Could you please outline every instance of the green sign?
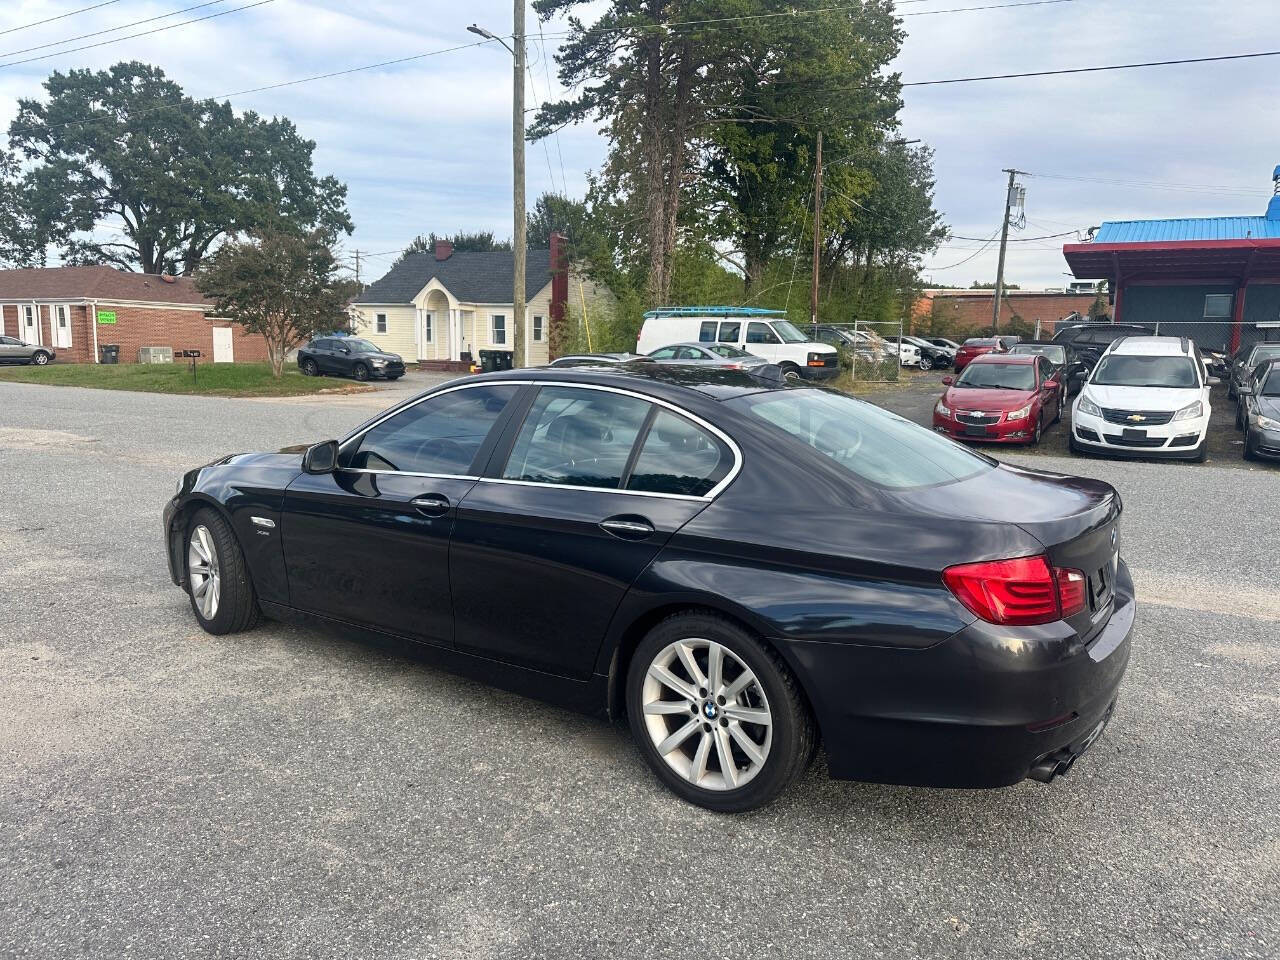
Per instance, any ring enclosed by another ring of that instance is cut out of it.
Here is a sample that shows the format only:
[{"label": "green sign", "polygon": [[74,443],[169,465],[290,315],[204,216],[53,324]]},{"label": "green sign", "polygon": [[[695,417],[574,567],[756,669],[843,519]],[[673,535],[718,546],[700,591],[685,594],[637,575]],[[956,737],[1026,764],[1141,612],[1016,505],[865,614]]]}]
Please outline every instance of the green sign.
[{"label": "green sign", "polygon": [[97,322],[100,324],[115,324],[117,321],[117,315],[115,311],[99,311],[97,314]]}]

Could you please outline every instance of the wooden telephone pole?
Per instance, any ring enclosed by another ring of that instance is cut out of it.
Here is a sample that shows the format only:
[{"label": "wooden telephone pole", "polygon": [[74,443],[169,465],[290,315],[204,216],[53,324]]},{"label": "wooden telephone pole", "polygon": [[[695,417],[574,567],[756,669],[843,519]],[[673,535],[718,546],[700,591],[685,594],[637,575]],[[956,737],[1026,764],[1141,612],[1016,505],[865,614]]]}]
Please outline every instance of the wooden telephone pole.
[{"label": "wooden telephone pole", "polygon": [[822,198],[822,178],[823,174],[822,157],[823,136],[820,130],[817,135],[814,211],[813,248],[811,299],[811,324],[816,325],[818,321],[818,300],[821,244]]},{"label": "wooden telephone pole", "polygon": [[1015,184],[1015,176],[1022,171],[1014,169],[1007,169],[1003,171],[1009,174],[1006,193],[996,280],[993,301],[993,322],[992,326],[993,334],[998,333],[1003,286],[1004,273],[1009,227],[1009,217],[1012,203]]}]

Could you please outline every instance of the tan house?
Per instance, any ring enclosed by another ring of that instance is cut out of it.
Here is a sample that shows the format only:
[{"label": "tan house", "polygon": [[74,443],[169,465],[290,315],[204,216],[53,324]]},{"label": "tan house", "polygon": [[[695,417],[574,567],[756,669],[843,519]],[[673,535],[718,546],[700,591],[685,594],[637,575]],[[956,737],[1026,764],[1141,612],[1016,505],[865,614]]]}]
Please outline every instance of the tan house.
[{"label": "tan house", "polygon": [[[479,363],[479,350],[512,350],[514,337],[512,292],[513,256],[511,251],[455,252],[448,242],[438,241],[433,252],[410,255],[399,262],[384,276],[369,286],[353,303],[352,316],[358,334],[410,361],[416,360],[426,368],[461,369],[466,359]],[[551,317],[563,318],[567,285],[564,271],[554,278],[550,267],[560,238],[552,236],[552,249],[528,249],[526,261],[526,329],[527,363],[532,366],[548,363]]]}]

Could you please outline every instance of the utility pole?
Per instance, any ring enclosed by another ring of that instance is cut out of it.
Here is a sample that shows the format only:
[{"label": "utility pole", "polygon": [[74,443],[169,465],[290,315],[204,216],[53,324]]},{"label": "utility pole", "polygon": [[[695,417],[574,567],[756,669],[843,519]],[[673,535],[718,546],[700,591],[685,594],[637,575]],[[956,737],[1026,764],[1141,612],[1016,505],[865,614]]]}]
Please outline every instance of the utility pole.
[{"label": "utility pole", "polygon": [[998,333],[1003,285],[1004,270],[1009,228],[1009,220],[1015,177],[1020,171],[1010,168],[1003,171],[1009,174],[1004,207],[998,265],[993,302],[993,334]]},{"label": "utility pole", "polygon": [[353,251],[355,264],[355,280],[358,285],[360,282],[360,260],[361,252],[357,249]]},{"label": "utility pole", "polygon": [[811,291],[811,324],[816,325],[818,321],[818,299],[821,243],[822,197],[822,178],[823,174],[822,155],[823,136],[820,130],[817,135],[815,181],[812,282]]},{"label": "utility pole", "polygon": [[525,191],[525,55],[525,0],[514,0],[513,115],[513,143],[514,219],[513,230],[514,264],[513,316],[514,332],[513,338],[514,366],[518,368],[526,366],[525,321],[526,230],[527,226]]}]

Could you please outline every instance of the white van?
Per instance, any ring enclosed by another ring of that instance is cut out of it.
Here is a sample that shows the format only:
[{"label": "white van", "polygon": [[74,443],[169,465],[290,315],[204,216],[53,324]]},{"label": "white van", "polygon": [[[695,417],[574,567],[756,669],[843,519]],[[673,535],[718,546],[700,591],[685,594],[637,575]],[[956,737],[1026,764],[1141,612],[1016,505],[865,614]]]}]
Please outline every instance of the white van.
[{"label": "white van", "polygon": [[810,340],[785,318],[784,312],[755,308],[690,307],[658,309],[646,312],[637,343],[637,353],[647,354],[667,345],[684,342],[717,343],[731,344],[778,365],[786,377],[823,380],[835,377],[839,372],[838,352],[832,345]]}]

